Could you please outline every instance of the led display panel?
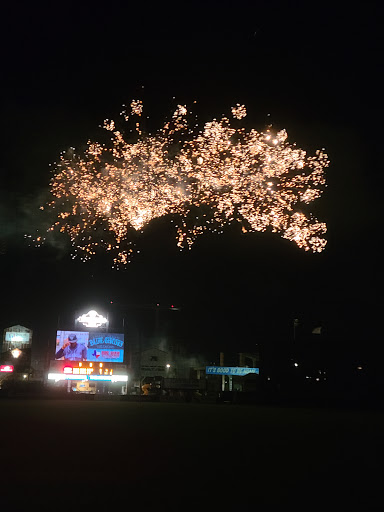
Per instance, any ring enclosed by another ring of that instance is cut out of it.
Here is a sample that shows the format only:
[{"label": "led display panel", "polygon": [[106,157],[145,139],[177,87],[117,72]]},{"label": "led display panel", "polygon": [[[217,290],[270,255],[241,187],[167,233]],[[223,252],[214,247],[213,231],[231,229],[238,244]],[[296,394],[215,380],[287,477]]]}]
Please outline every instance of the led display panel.
[{"label": "led display panel", "polygon": [[78,361],[90,361],[105,362],[124,363],[124,334],[120,333],[91,332],[79,331],[62,331],[57,331],[55,355],[55,360]]},{"label": "led display panel", "polygon": [[124,362],[124,334],[118,333],[96,333],[89,333],[88,348],[88,361],[111,362]]}]

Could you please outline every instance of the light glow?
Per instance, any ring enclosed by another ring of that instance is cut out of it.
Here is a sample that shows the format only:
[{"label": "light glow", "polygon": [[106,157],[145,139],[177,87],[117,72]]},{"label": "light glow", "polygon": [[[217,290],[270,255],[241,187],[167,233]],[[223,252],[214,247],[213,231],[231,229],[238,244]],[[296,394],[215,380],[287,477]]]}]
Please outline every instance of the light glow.
[{"label": "light glow", "polygon": [[70,374],[52,373],[48,373],[48,380],[53,380],[57,381],[66,380],[86,380],[88,376],[83,376]]},{"label": "light glow", "polygon": [[[79,380],[84,381],[88,380],[95,381],[99,381],[122,382],[128,382],[128,375],[92,375],[94,374],[79,375],[59,373],[48,373],[48,380],[53,380],[57,381],[66,380]],[[75,367],[73,370],[76,371]]]},{"label": "light glow", "polygon": [[80,315],[77,319],[77,321],[88,327],[99,327],[106,324],[108,321],[106,318],[99,314],[94,310],[90,310],[87,314]]},{"label": "light glow", "polygon": [[11,353],[14,358],[18,358],[22,353],[22,351],[16,348],[12,350],[11,349]]}]

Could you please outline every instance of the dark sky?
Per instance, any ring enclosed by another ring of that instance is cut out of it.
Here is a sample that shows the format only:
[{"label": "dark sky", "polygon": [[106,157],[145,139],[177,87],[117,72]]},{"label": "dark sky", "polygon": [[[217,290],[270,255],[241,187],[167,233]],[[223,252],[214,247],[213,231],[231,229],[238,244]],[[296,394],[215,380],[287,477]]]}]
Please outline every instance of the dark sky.
[{"label": "dark sky", "polygon": [[[1,196],[1,279],[2,285],[1,328],[18,323],[34,328],[37,343],[44,345],[56,328],[57,317],[74,308],[85,308],[91,303],[121,311],[122,304],[174,304],[182,308],[175,323],[175,332],[191,348],[215,353],[219,350],[251,350],[255,343],[285,343],[292,335],[292,319],[298,317],[308,332],[320,322],[329,342],[336,347],[379,343],[382,338],[381,324],[383,273],[381,257],[381,211],[382,163],[380,159],[381,86],[383,9],[379,2],[197,2],[141,4],[111,1],[99,7],[94,3],[65,2],[61,4],[19,3],[3,8],[0,34],[2,51],[1,106],[2,115]],[[24,235],[39,226],[39,206],[46,198],[50,177],[50,165],[69,146],[82,147],[90,137],[97,140],[104,118],[116,118],[122,104],[142,97],[153,129],[159,128],[176,103],[198,101],[197,112],[202,122],[226,112],[237,102],[247,104],[248,123],[261,131],[270,120],[277,129],[286,128],[291,141],[310,151],[325,147],[332,163],[327,171],[328,191],[312,206],[317,218],[328,222],[327,249],[319,255],[305,253],[289,242],[271,234],[241,234],[239,229],[230,228],[222,235],[200,237],[190,252],[179,253],[169,224],[158,220],[148,227],[141,243],[141,252],[124,272],[113,271],[102,257],[86,265],[72,260],[64,244],[31,250],[24,241]]]}]

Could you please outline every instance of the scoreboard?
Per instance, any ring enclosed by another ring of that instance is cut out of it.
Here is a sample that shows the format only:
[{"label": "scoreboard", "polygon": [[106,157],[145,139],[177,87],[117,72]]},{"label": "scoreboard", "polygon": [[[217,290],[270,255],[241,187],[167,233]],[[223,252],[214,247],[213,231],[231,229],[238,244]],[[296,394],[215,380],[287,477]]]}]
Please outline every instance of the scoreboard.
[{"label": "scoreboard", "polygon": [[69,363],[68,361],[53,361],[51,364],[50,371],[48,374],[48,380],[52,380],[56,382],[63,380],[69,380],[115,382],[128,382],[128,375],[124,372],[125,368],[120,365],[116,368],[116,366],[110,363],[80,362]]}]

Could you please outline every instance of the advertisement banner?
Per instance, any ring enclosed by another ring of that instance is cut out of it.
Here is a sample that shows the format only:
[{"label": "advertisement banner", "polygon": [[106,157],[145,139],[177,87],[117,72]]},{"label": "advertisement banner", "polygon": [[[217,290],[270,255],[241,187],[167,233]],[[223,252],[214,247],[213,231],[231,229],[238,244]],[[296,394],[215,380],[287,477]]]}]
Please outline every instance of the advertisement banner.
[{"label": "advertisement banner", "polygon": [[118,333],[92,332],[76,331],[57,331],[55,360],[78,361],[88,361],[107,362],[124,363],[124,334]]},{"label": "advertisement banner", "polygon": [[259,368],[239,367],[231,367],[211,366],[206,366],[206,374],[216,375],[239,376],[244,376],[250,374],[250,373],[255,374],[259,374]]},{"label": "advertisement banner", "polygon": [[120,363],[124,362],[124,335],[120,333],[89,333],[87,360],[89,361],[112,362]]}]

